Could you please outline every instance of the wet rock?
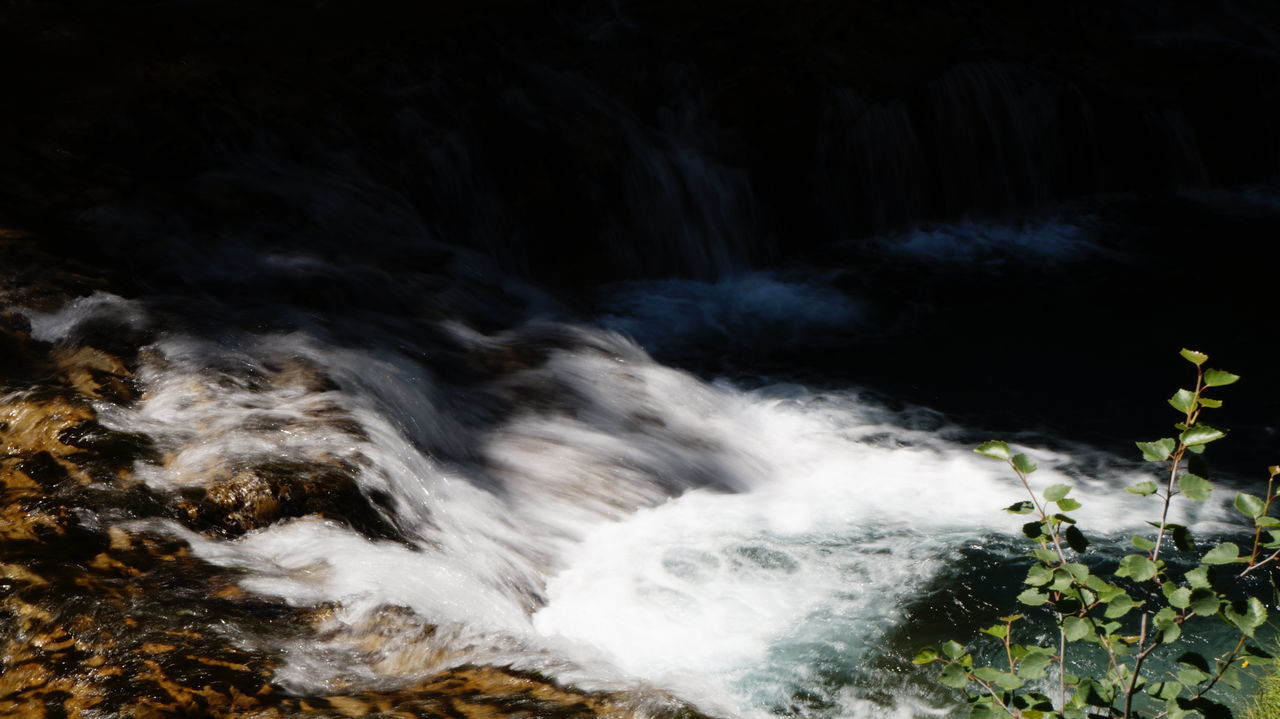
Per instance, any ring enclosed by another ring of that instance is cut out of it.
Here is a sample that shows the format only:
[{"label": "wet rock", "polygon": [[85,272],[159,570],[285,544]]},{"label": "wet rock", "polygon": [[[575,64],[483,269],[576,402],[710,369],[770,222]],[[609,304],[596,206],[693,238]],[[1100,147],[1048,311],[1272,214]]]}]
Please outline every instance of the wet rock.
[{"label": "wet rock", "polygon": [[233,537],[291,518],[315,515],[348,525],[372,539],[403,539],[363,493],[353,475],[353,469],[336,463],[332,465],[281,461],[252,467],[222,479],[212,479],[203,486],[189,489],[177,497],[173,506],[180,520],[194,529],[214,536]]},{"label": "wet rock", "polygon": [[133,375],[119,358],[95,347],[82,346],[77,348],[59,347],[52,352],[54,362],[69,384],[83,395],[122,404],[132,401],[138,395],[133,380]]}]

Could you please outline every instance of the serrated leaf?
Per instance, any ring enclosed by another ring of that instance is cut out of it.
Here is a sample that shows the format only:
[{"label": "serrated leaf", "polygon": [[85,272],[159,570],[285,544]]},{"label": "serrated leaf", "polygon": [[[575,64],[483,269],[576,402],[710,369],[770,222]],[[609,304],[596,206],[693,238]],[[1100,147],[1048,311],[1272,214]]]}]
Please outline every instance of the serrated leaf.
[{"label": "serrated leaf", "polygon": [[1209,679],[1210,675],[1206,672],[1195,669],[1187,668],[1178,672],[1177,677],[1179,681],[1186,685],[1197,685]]},{"label": "serrated leaf", "polygon": [[1050,563],[1058,561],[1058,556],[1053,550],[1047,549],[1037,549],[1031,550],[1030,555],[1043,562]]},{"label": "serrated leaf", "polygon": [[1266,621],[1267,613],[1265,606],[1255,597],[1251,597],[1243,603],[1243,609],[1238,609],[1234,606],[1226,607],[1225,614],[1227,619],[1239,628],[1241,632],[1250,637],[1254,637],[1254,630]]},{"label": "serrated leaf", "polygon": [[984,681],[992,683],[1007,691],[1012,691],[1020,688],[1023,684],[1023,680],[1017,677],[1016,675],[987,666],[977,668],[972,672],[975,676]]},{"label": "serrated leaf", "polygon": [[1082,532],[1075,526],[1073,525],[1066,528],[1064,535],[1071,549],[1078,553],[1082,553],[1087,549],[1089,542]]},{"label": "serrated leaf", "polygon": [[1047,669],[1052,662],[1052,655],[1046,652],[1034,652],[1029,654],[1020,661],[1017,667],[1018,674],[1027,679],[1038,680],[1044,677]]},{"label": "serrated leaf", "polygon": [[1029,457],[1025,454],[1020,453],[1013,456],[1011,461],[1014,467],[1020,472],[1024,474],[1029,474],[1034,473],[1037,469],[1037,464]]},{"label": "serrated leaf", "polygon": [[1265,502],[1257,496],[1245,493],[1237,493],[1234,502],[1236,509],[1246,516],[1254,519],[1261,517],[1265,509]]},{"label": "serrated leaf", "polygon": [[1172,536],[1175,546],[1180,551],[1184,551],[1188,552],[1196,550],[1196,545],[1192,535],[1189,529],[1183,525],[1169,524],[1168,527]]},{"label": "serrated leaf", "polygon": [[1130,486],[1125,489],[1129,492],[1140,495],[1150,495],[1158,491],[1158,486],[1154,481],[1146,480]]},{"label": "serrated leaf", "polygon": [[1011,452],[1007,444],[1003,441],[993,440],[981,444],[976,447],[974,451],[981,455],[992,458],[1007,461],[1011,459]]},{"label": "serrated leaf", "polygon": [[1082,507],[1082,504],[1073,498],[1067,497],[1057,501],[1058,508],[1064,512],[1073,511]]},{"label": "serrated leaf", "polygon": [[1004,511],[1018,515],[1023,515],[1031,513],[1035,509],[1035,505],[1032,502],[1024,500],[1013,504],[1008,507],[1006,507]]},{"label": "serrated leaf", "polygon": [[1063,634],[1067,641],[1078,641],[1090,636],[1092,629],[1089,623],[1085,620],[1079,617],[1073,616],[1063,618],[1062,628]]},{"label": "serrated leaf", "polygon": [[1030,586],[1043,586],[1052,580],[1053,574],[1051,570],[1043,565],[1037,564],[1033,564],[1028,570],[1024,583]]},{"label": "serrated leaf", "polygon": [[1171,406],[1180,412],[1186,414],[1196,407],[1196,397],[1194,393],[1185,389],[1179,389],[1168,401]]},{"label": "serrated leaf", "polygon": [[1061,484],[1055,484],[1045,488],[1043,492],[1044,498],[1050,502],[1055,502],[1067,496],[1071,489],[1071,485]]},{"label": "serrated leaf", "polygon": [[928,664],[936,661],[939,657],[937,650],[931,647],[926,647],[919,652],[912,660],[912,664],[919,665]]},{"label": "serrated leaf", "polygon": [[1180,436],[1181,442],[1189,447],[1193,447],[1203,445],[1226,436],[1226,432],[1212,427],[1208,425],[1199,424],[1184,431]]},{"label": "serrated leaf", "polygon": [[1163,438],[1158,440],[1150,442],[1137,442],[1135,443],[1142,453],[1145,460],[1157,462],[1166,460],[1176,447],[1176,442],[1171,438]]},{"label": "serrated leaf", "polygon": [[1187,587],[1179,587],[1165,594],[1171,606],[1181,609],[1186,608],[1190,605],[1191,597],[1191,589]]},{"label": "serrated leaf", "polygon": [[1221,400],[1213,399],[1202,396],[1199,399],[1199,403],[1206,408],[1219,408],[1223,406],[1223,402]]},{"label": "serrated leaf", "polygon": [[1008,635],[1008,626],[1003,624],[998,624],[979,630],[983,633],[1003,639]]},{"label": "serrated leaf", "polygon": [[1205,588],[1196,588],[1191,594],[1191,598],[1189,607],[1197,616],[1211,616],[1216,614],[1220,607],[1220,600],[1216,594],[1209,589]]},{"label": "serrated leaf", "polygon": [[1208,566],[1199,566],[1185,573],[1184,578],[1192,588],[1203,589],[1209,589],[1211,586],[1208,576]]},{"label": "serrated leaf", "polygon": [[1145,537],[1137,536],[1133,536],[1131,539],[1131,544],[1137,548],[1148,551],[1155,549],[1155,542]]},{"label": "serrated leaf", "polygon": [[1109,619],[1116,619],[1122,617],[1130,611],[1135,605],[1133,600],[1127,593],[1123,593],[1110,600],[1104,612],[1104,616]]},{"label": "serrated leaf", "polygon": [[1180,355],[1189,361],[1198,366],[1204,363],[1208,359],[1208,355],[1204,353],[1184,348],[1180,350]]},{"label": "serrated leaf", "polygon": [[939,681],[946,686],[957,689],[962,689],[968,684],[969,679],[964,667],[956,663],[952,663],[947,665],[942,671],[939,677]]},{"label": "serrated leaf", "polygon": [[1038,606],[1047,602],[1050,596],[1045,592],[1033,589],[1027,589],[1017,596],[1018,601],[1029,606]]},{"label": "serrated leaf", "polygon": [[1157,569],[1156,565],[1146,555],[1130,554],[1122,559],[1115,573],[1118,576],[1127,577],[1139,582],[1148,580],[1155,576]]},{"label": "serrated leaf", "polygon": [[1178,478],[1179,489],[1190,499],[1197,501],[1203,501],[1209,498],[1213,487],[1211,482],[1195,474],[1189,473],[1185,473]]},{"label": "serrated leaf", "polygon": [[949,640],[944,643],[941,646],[942,651],[948,658],[955,659],[959,658],[964,652],[964,646],[953,640]]},{"label": "serrated leaf", "polygon": [[1208,387],[1223,386],[1232,384],[1239,380],[1239,376],[1229,372],[1215,369],[1206,369],[1204,372],[1204,384]]},{"label": "serrated leaf", "polygon": [[1179,682],[1173,681],[1162,681],[1153,683],[1145,687],[1146,693],[1151,696],[1163,701],[1169,701],[1175,698],[1181,690],[1182,686]]},{"label": "serrated leaf", "polygon": [[1225,564],[1235,562],[1239,556],[1239,548],[1234,542],[1223,542],[1213,548],[1202,557],[1203,564]]}]

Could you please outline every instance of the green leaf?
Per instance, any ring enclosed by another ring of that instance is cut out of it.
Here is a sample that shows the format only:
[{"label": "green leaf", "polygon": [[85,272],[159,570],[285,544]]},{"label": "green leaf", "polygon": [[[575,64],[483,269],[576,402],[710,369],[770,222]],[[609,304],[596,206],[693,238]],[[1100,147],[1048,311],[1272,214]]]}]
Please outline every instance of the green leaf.
[{"label": "green leaf", "polygon": [[1184,348],[1180,350],[1181,356],[1198,366],[1203,364],[1208,359],[1208,355],[1200,352]]},{"label": "green leaf", "polygon": [[1183,525],[1169,524],[1168,527],[1171,532],[1175,546],[1180,551],[1195,551],[1196,545],[1189,529]]},{"label": "green leaf", "polygon": [[1146,693],[1153,697],[1163,701],[1169,701],[1175,698],[1182,689],[1182,685],[1175,681],[1165,681],[1149,684],[1145,689]]},{"label": "green leaf", "polygon": [[1235,506],[1241,513],[1250,518],[1255,519],[1262,516],[1265,509],[1265,502],[1257,496],[1245,493],[1237,493],[1234,502]]},{"label": "green leaf", "polygon": [[1020,453],[1013,456],[1011,461],[1014,467],[1020,472],[1024,474],[1030,474],[1035,472],[1037,468],[1037,464],[1029,457],[1025,454]]},{"label": "green leaf", "polygon": [[1209,589],[1211,585],[1208,575],[1208,567],[1201,565],[1187,572],[1184,577],[1188,584],[1194,588],[1201,589]]},{"label": "green leaf", "polygon": [[1023,684],[1023,680],[1008,672],[998,670],[993,667],[979,667],[974,670],[973,674],[980,679],[994,684],[1007,691],[1012,691],[1020,688]]},{"label": "green leaf", "polygon": [[1131,544],[1137,548],[1148,551],[1155,549],[1155,543],[1151,540],[1147,538],[1139,536],[1133,536],[1131,539]]},{"label": "green leaf", "polygon": [[957,663],[953,663],[947,665],[942,671],[939,677],[939,681],[945,685],[957,689],[962,689],[968,684],[969,679],[964,667]]},{"label": "green leaf", "polygon": [[1029,501],[1020,501],[1009,506],[1003,511],[1018,515],[1023,515],[1031,513],[1035,509],[1035,505]]},{"label": "green leaf", "polygon": [[912,663],[918,665],[928,664],[936,661],[939,657],[937,650],[931,647],[927,647],[923,649],[913,658]]},{"label": "green leaf", "polygon": [[1163,438],[1158,440],[1150,442],[1137,442],[1136,444],[1142,453],[1145,460],[1157,462],[1165,460],[1176,448],[1176,442],[1171,438]]},{"label": "green leaf", "polygon": [[1040,651],[1030,653],[1020,661],[1017,667],[1018,674],[1024,678],[1033,680],[1042,679],[1045,675],[1047,669],[1053,661],[1052,654],[1044,651]]},{"label": "green leaf", "polygon": [[1042,586],[1052,580],[1052,571],[1043,565],[1039,564],[1034,564],[1028,569],[1025,584],[1032,586]]},{"label": "green leaf", "polygon": [[1202,501],[1208,499],[1212,491],[1212,483],[1206,479],[1195,474],[1185,473],[1178,478],[1179,489],[1190,499],[1197,501]]},{"label": "green leaf", "polygon": [[1210,550],[1202,558],[1203,564],[1225,564],[1235,562],[1239,556],[1239,548],[1234,542],[1223,542]]},{"label": "green leaf", "polygon": [[979,630],[984,633],[1003,639],[1008,635],[1008,626],[1003,624],[998,624]]},{"label": "green leaf", "polygon": [[1080,640],[1090,636],[1092,629],[1088,621],[1079,617],[1074,616],[1064,617],[1062,624],[1063,633],[1067,641],[1071,642]]},{"label": "green leaf", "polygon": [[1239,609],[1234,605],[1226,608],[1225,612],[1226,618],[1240,629],[1242,633],[1250,637],[1254,637],[1254,630],[1266,622],[1267,612],[1265,607],[1257,597],[1251,597],[1243,603],[1243,607]]},{"label": "green leaf", "polygon": [[1200,396],[1199,403],[1205,407],[1210,408],[1219,408],[1223,406],[1223,401]]},{"label": "green leaf", "polygon": [[1226,436],[1226,432],[1203,424],[1198,424],[1184,431],[1180,436],[1181,442],[1190,447],[1206,444]]},{"label": "green leaf", "polygon": [[1104,616],[1109,619],[1116,619],[1121,617],[1128,613],[1136,604],[1133,600],[1127,593],[1123,593],[1110,600],[1104,612]]},{"label": "green leaf", "polygon": [[1090,542],[1076,526],[1072,525],[1065,530],[1065,538],[1072,550],[1082,554],[1087,548]]},{"label": "green leaf", "polygon": [[1052,563],[1058,561],[1058,556],[1054,550],[1037,548],[1032,550],[1030,554],[1040,561],[1047,563]]},{"label": "green leaf", "polygon": [[1021,603],[1031,606],[1038,606],[1047,602],[1049,598],[1048,593],[1032,589],[1027,589],[1018,595],[1017,598]]},{"label": "green leaf", "polygon": [[1216,594],[1212,590],[1205,588],[1197,588],[1192,591],[1190,605],[1191,610],[1198,616],[1211,616],[1216,614],[1220,607],[1220,600]]},{"label": "green leaf", "polygon": [[1126,488],[1126,491],[1140,495],[1150,495],[1158,491],[1158,485],[1153,481],[1147,480],[1138,483]]},{"label": "green leaf", "polygon": [[1124,557],[1115,573],[1117,576],[1128,577],[1139,582],[1148,580],[1154,577],[1157,571],[1156,565],[1145,555],[1131,554]]},{"label": "green leaf", "polygon": [[1168,401],[1170,405],[1183,414],[1189,413],[1196,405],[1196,397],[1194,393],[1185,389],[1179,389]]},{"label": "green leaf", "polygon": [[1177,677],[1180,682],[1186,685],[1191,686],[1197,685],[1205,681],[1210,678],[1210,674],[1196,669],[1184,669],[1178,672]]},{"label": "green leaf", "polygon": [[996,440],[981,443],[974,451],[981,455],[992,458],[1007,461],[1011,460],[1011,452],[1006,442]]},{"label": "green leaf", "polygon": [[1056,484],[1045,488],[1043,492],[1044,498],[1050,502],[1055,502],[1067,496],[1071,490],[1071,486],[1063,484]]},{"label": "green leaf", "polygon": [[1072,511],[1080,508],[1083,505],[1075,499],[1067,497],[1057,501],[1058,506],[1063,512]]},{"label": "green leaf", "polygon": [[1187,587],[1181,587],[1165,593],[1171,606],[1181,609],[1186,608],[1190,605],[1191,599],[1191,589]]},{"label": "green leaf", "polygon": [[1223,386],[1232,384],[1239,380],[1240,376],[1225,371],[1214,369],[1206,369],[1204,372],[1204,384],[1208,387]]},{"label": "green leaf", "polygon": [[941,647],[942,651],[948,658],[955,659],[959,658],[964,652],[964,646],[953,640],[947,640]]}]

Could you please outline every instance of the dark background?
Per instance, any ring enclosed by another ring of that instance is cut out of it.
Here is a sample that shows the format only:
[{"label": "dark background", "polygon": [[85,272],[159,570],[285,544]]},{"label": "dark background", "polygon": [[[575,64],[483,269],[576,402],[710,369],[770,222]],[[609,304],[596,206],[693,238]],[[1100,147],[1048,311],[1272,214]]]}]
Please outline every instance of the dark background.
[{"label": "dark background", "polygon": [[[171,271],[175,236],[211,251],[250,235],[266,249],[312,243],[316,252],[396,261],[375,230],[354,231],[379,204],[366,198],[349,225],[316,225],[312,196],[292,189],[320,178],[358,176],[419,219],[422,236],[490,256],[505,272],[549,289],[575,317],[592,317],[600,284],[624,279],[686,277],[709,281],[758,268],[821,267],[840,290],[872,303],[872,329],[815,342],[754,343],[750,351],[657,352],[660,359],[706,373],[791,375],[816,384],[856,382],[995,432],[1040,431],[1120,449],[1131,439],[1153,439],[1173,416],[1161,403],[1188,375],[1175,350],[1195,346],[1246,378],[1226,391],[1220,423],[1236,429],[1228,466],[1261,478],[1264,465],[1280,461],[1275,440],[1280,381],[1273,365],[1272,249],[1280,218],[1264,201],[1242,209],[1188,200],[1188,190],[1252,188],[1266,199],[1280,163],[1280,6],[1273,2],[556,2],[7,2],[0,6],[0,225],[124,295],[233,292]],[[1110,254],[1035,263],[1001,252],[965,263],[894,256],[873,239],[938,222],[1016,223],[1061,215],[1093,218],[1092,238]],[[320,312],[367,300],[304,286],[294,299]],[[729,259],[708,264],[697,248],[727,242]]]}]

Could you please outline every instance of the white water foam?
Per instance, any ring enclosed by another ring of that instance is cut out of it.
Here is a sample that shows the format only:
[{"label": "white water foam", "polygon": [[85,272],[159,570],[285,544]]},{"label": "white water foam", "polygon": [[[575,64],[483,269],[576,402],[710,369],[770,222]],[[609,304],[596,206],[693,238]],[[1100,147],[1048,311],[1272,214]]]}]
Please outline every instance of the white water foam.
[{"label": "white water foam", "polygon": [[[816,392],[794,384],[744,392],[727,383],[709,384],[651,361],[638,347],[608,332],[565,328],[562,341],[534,366],[514,370],[481,389],[450,387],[418,362],[387,348],[337,346],[306,332],[231,335],[212,339],[170,333],[144,353],[143,400],[132,410],[103,404],[102,422],[153,436],[165,463],[139,466],[137,476],[161,490],[175,490],[265,459],[348,466],[366,493],[388,493],[405,544],[367,538],[344,526],[310,517],[277,524],[227,542],[173,527],[205,561],[246,570],[242,587],[302,606],[333,602],[336,624],[355,628],[388,605],[404,607],[442,630],[427,638],[392,638],[377,661],[341,640],[290,645],[280,679],[298,690],[330,690],[355,677],[410,679],[452,663],[480,660],[530,666],[583,686],[644,686],[671,691],[714,713],[755,718],[776,711],[828,717],[922,716],[942,710],[932,699],[907,693],[886,702],[865,689],[911,601],[957,561],[956,549],[1016,533],[1023,519],[998,510],[1024,497],[1007,469],[945,438],[945,433],[905,429],[853,392]],[[1076,485],[1081,523],[1119,533],[1142,528],[1152,504],[1113,490],[1132,477],[1072,478],[1067,454],[1027,447],[1043,468],[1034,475],[1036,489],[1058,481]],[[120,312],[120,303],[99,298],[35,320],[50,340],[70,331],[98,307]],[[498,418],[482,422],[467,409],[494,398],[522,398]],[[797,688],[825,683],[819,705],[796,708]],[[1172,518],[1188,524],[1218,519],[1221,507],[1212,503],[1199,515]]]}]

